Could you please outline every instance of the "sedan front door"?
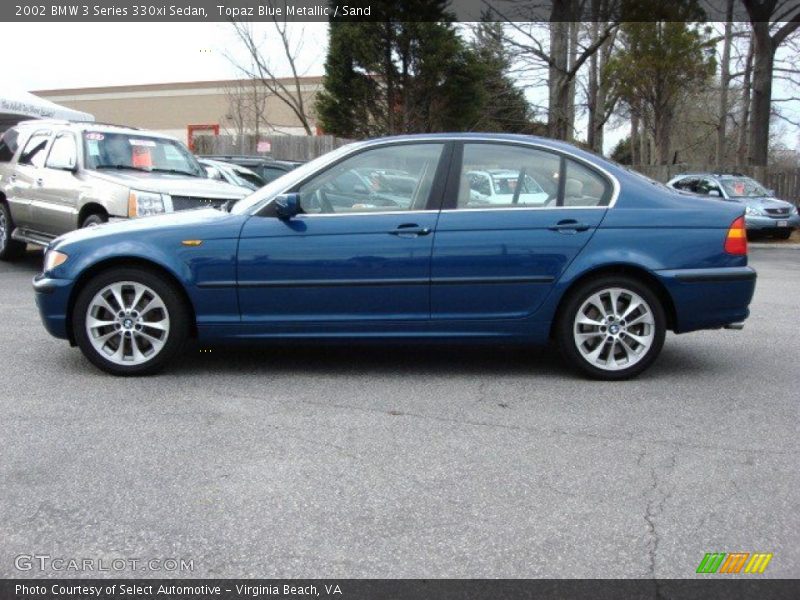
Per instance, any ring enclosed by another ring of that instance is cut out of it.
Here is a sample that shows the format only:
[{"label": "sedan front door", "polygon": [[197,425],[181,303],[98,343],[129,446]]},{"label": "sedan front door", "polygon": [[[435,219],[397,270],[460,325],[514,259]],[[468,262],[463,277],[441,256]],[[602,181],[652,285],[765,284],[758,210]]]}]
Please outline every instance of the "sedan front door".
[{"label": "sedan front door", "polygon": [[[347,157],[304,181],[290,191],[299,194],[302,213],[289,219],[277,218],[269,205],[260,215],[249,219],[242,230],[238,256],[238,286],[242,322],[260,326],[247,328],[255,336],[275,334],[291,335],[294,328],[301,324],[304,332],[337,334],[378,332],[389,333],[417,332],[426,330],[430,315],[430,266],[433,241],[443,190],[443,175],[447,154],[444,143],[396,143],[366,149]],[[389,193],[378,185],[365,194],[363,178],[353,177],[354,170],[365,168],[398,170],[413,178],[415,184],[405,197],[398,199],[396,189]]]}]

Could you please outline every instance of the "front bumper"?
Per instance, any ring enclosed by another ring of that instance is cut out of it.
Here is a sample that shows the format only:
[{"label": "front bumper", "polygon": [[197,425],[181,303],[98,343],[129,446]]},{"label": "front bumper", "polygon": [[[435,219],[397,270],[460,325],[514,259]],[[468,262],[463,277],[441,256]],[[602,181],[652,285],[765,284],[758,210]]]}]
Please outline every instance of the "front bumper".
[{"label": "front bumper", "polygon": [[43,274],[39,274],[33,280],[33,285],[36,303],[43,323],[47,331],[56,338],[69,339],[69,330],[67,320],[68,306],[74,281],[47,277]]},{"label": "front bumper", "polygon": [[[769,231],[795,229],[800,228],[800,215],[793,215],[783,218],[776,218],[767,216],[753,215],[746,215],[745,218],[746,229],[749,231]],[[785,221],[786,226],[778,226]]]},{"label": "front bumper", "polygon": [[749,315],[749,305],[752,299],[756,282],[756,271],[750,267],[742,267],[666,270],[656,272],[672,298],[675,311],[675,320],[674,329],[677,334],[696,330],[719,328],[744,321]]}]

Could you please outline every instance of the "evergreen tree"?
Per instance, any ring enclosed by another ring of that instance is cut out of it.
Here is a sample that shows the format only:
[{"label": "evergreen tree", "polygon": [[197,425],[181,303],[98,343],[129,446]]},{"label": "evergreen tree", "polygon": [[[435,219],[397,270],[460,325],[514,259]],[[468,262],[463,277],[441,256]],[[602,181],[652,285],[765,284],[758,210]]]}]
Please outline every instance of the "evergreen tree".
[{"label": "evergreen tree", "polygon": [[332,22],[330,28],[330,40],[323,87],[316,106],[320,126],[329,134],[355,138],[406,133],[468,130],[479,120],[485,94],[481,86],[482,69],[474,53],[459,36],[446,9],[447,0],[377,0],[371,4],[373,22]]}]

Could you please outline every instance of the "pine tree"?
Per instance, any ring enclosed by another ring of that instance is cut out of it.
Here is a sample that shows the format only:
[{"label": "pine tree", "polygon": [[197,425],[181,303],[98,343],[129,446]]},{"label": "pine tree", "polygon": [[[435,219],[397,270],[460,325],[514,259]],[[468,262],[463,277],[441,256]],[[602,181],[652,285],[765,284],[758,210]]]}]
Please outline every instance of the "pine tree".
[{"label": "pine tree", "polygon": [[327,133],[355,138],[406,133],[467,130],[480,119],[485,93],[481,86],[482,69],[474,53],[457,34],[451,16],[446,12],[447,0],[377,0],[371,4],[373,22],[333,22],[330,27],[330,40],[323,87],[316,106],[320,125]]}]

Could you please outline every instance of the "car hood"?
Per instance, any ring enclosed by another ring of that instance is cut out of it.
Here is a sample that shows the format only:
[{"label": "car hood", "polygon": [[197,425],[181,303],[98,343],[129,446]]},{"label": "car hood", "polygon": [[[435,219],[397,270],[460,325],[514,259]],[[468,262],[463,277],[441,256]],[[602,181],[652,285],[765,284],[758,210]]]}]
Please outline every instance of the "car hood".
[{"label": "car hood", "polygon": [[744,205],[755,208],[762,208],[766,209],[775,208],[789,208],[793,205],[788,202],[771,197],[749,197],[745,198],[731,198],[731,200]]},{"label": "car hood", "polygon": [[168,194],[172,196],[183,196],[222,199],[238,199],[247,195],[248,191],[228,183],[206,178],[163,173],[153,173],[133,170],[107,171],[92,171],[93,175],[98,178],[139,190]]},{"label": "car hood", "polygon": [[211,239],[220,239],[237,235],[247,215],[232,215],[226,211],[212,208],[203,208],[194,210],[189,210],[107,223],[70,232],[59,237],[50,244],[50,248],[107,237],[114,237],[114,241],[121,241],[127,238],[137,238],[151,233],[184,232],[194,238]]}]

